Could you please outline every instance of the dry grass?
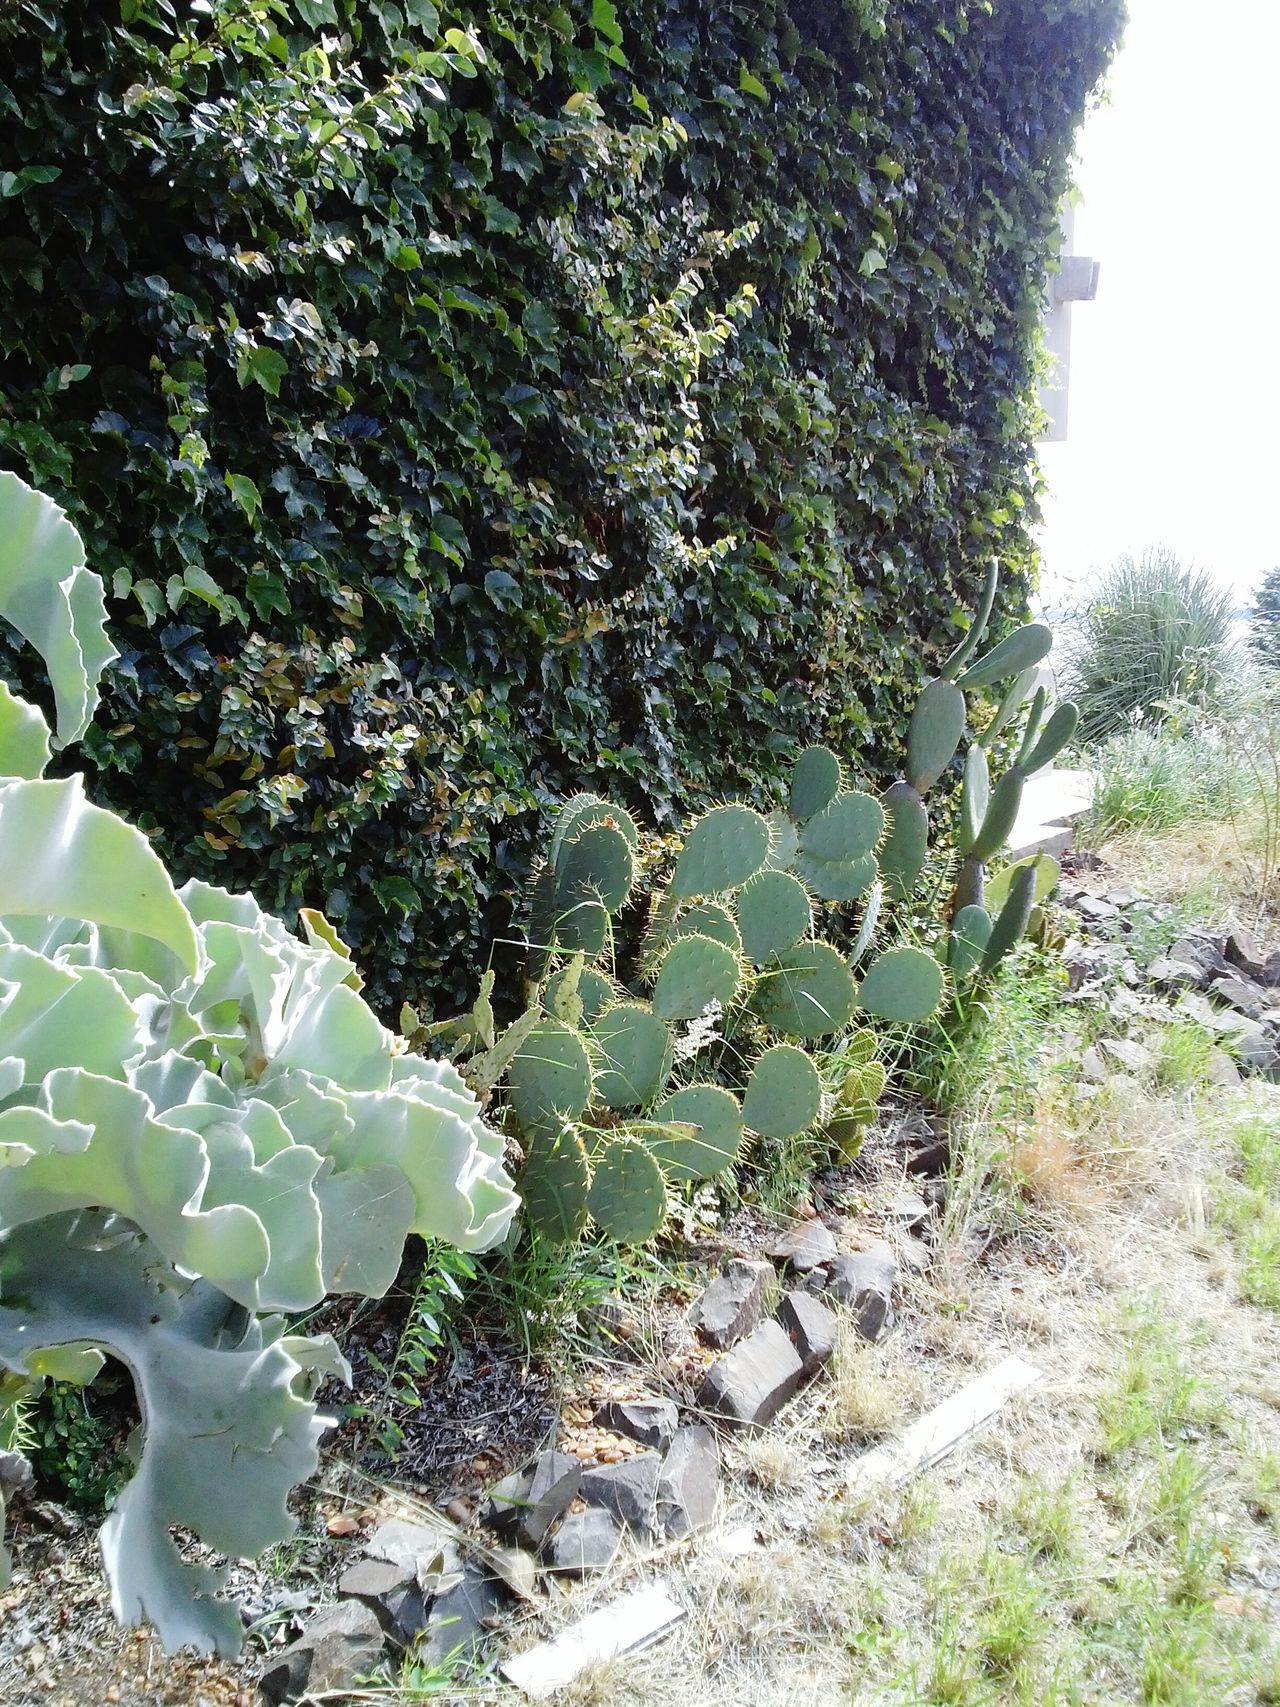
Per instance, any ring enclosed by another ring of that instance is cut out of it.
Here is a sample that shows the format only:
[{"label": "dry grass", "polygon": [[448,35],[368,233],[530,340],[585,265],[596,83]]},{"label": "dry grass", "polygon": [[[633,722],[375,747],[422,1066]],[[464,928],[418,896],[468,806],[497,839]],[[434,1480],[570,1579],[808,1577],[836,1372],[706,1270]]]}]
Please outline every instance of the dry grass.
[{"label": "dry grass", "polygon": [[1158,832],[1138,830],[1107,838],[1097,850],[1107,869],[1142,894],[1162,897],[1214,922],[1228,919],[1254,930],[1274,934],[1278,918],[1276,893],[1264,897],[1259,879],[1266,861],[1263,825],[1252,819],[1235,824],[1220,819],[1188,822],[1175,829]]}]

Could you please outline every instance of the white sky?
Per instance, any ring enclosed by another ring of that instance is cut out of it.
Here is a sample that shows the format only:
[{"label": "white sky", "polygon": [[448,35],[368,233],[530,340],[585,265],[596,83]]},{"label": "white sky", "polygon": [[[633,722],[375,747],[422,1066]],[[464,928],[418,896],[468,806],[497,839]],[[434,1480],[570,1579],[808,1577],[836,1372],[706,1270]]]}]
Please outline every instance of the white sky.
[{"label": "white sky", "polygon": [[1068,439],[1039,447],[1046,484],[1043,595],[1048,603],[1066,602],[1094,567],[1150,544],[1165,543],[1247,596],[1280,555],[1277,405],[1280,395],[1280,184],[1280,0],[1129,0],[1130,22],[1108,82],[1108,102],[1090,115],[1080,136],[1075,250],[1102,263],[1097,299],[1073,305]]}]

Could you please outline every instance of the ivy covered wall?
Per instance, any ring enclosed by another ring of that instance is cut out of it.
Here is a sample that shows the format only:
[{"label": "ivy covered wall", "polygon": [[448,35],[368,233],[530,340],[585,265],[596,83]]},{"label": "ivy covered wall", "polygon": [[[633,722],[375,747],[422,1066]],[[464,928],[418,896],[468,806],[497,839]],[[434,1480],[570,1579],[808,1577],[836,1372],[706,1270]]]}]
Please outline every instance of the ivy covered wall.
[{"label": "ivy covered wall", "polygon": [[872,782],[893,769],[908,689],[955,634],[993,552],[1006,563],[1005,608],[1020,605],[1032,567],[1031,381],[1042,287],[1075,130],[1121,27],[1121,0],[508,0],[485,8],[380,0],[10,0],[0,15],[0,460],[68,505],[114,595],[113,633],[129,637],[89,742],[93,792],[152,828],[176,868],[256,892],[269,907],[322,906],[356,945],[389,1012],[403,995],[447,1009],[474,982],[481,943],[506,933],[546,803],[575,788],[607,787],[659,826],[712,793],[756,797],[802,738],[826,737]]}]

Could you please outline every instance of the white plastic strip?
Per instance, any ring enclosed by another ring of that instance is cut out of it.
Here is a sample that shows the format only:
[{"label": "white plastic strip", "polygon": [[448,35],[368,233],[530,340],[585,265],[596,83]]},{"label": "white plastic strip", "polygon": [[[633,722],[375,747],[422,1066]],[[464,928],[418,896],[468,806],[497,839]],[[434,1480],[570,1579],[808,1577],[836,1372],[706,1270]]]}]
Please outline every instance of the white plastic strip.
[{"label": "white plastic strip", "polygon": [[566,1686],[590,1664],[601,1662],[653,1643],[687,1615],[661,1585],[651,1585],[627,1594],[593,1612],[552,1639],[500,1664],[503,1675],[532,1699],[546,1698]]}]

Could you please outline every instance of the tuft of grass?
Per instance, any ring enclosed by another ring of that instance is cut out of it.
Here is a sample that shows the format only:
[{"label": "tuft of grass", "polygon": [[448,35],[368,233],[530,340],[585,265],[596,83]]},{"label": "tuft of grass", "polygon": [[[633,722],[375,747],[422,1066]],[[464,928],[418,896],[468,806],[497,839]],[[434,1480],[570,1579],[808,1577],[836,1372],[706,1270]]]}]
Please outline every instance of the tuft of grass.
[{"label": "tuft of grass", "polygon": [[1225,1170],[1210,1197],[1213,1220],[1226,1234],[1240,1262],[1239,1283],[1241,1294],[1251,1303],[1280,1310],[1280,1100],[1273,1099],[1250,1098],[1226,1125],[1225,1136],[1229,1151]]},{"label": "tuft of grass", "polygon": [[1032,1477],[1023,1478],[1017,1485],[1009,1515],[1010,1521],[1026,1543],[1028,1554],[1033,1560],[1046,1560],[1061,1564],[1073,1560],[1079,1553],[1082,1535],[1081,1517],[1075,1477],[1070,1477],[1052,1482]]},{"label": "tuft of grass", "polygon": [[1150,1305],[1131,1304],[1122,1311],[1123,1356],[1119,1370],[1102,1395],[1099,1406],[1099,1427],[1096,1456],[1105,1463],[1137,1449],[1151,1450],[1173,1443],[1186,1431],[1202,1431],[1213,1426],[1221,1415],[1221,1399],[1186,1366],[1180,1341],[1169,1323]]},{"label": "tuft of grass", "polygon": [[1227,794],[1244,786],[1245,773],[1224,734],[1197,724],[1181,732],[1143,725],[1112,736],[1088,755],[1096,780],[1093,800],[1082,830],[1083,839],[1093,845],[1126,831],[1169,831],[1188,823],[1219,820]]}]

